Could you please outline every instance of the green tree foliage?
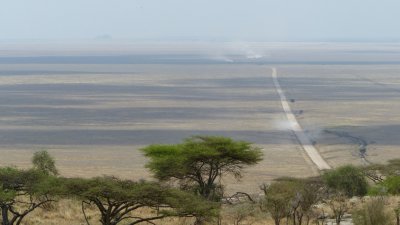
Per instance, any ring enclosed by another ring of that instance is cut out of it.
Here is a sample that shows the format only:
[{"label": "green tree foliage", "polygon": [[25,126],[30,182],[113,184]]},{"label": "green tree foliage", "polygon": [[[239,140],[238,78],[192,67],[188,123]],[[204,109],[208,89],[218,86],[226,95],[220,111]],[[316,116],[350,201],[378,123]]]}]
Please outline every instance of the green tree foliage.
[{"label": "green tree foliage", "polygon": [[309,224],[312,212],[312,206],[321,200],[323,195],[323,183],[318,177],[314,177],[306,179],[300,179],[288,177],[284,177],[278,179],[269,186],[263,186],[262,188],[265,194],[265,198],[261,203],[261,209],[270,213],[276,225],[280,224],[282,219],[287,218],[287,225],[290,219],[294,225],[298,224],[302,224],[304,220],[306,224]]},{"label": "green tree foliage", "polygon": [[388,194],[395,195],[400,194],[400,159],[394,159],[385,164],[376,164],[368,166],[363,169],[367,177],[376,184],[370,188],[368,193],[371,195],[384,195]]},{"label": "green tree foliage", "polygon": [[343,192],[347,197],[358,196],[364,196],[367,192],[368,188],[368,184],[361,169],[350,165],[346,165],[348,166],[343,166],[333,170],[328,171],[323,174],[323,178],[326,183],[328,187],[338,192]]},{"label": "green tree foliage", "polygon": [[313,213],[313,206],[322,200],[325,194],[325,190],[324,185],[320,177],[312,177],[305,179],[297,179],[299,184],[298,186],[299,188],[295,199],[292,204],[292,216],[293,224],[296,224],[296,219],[298,224],[303,224],[303,219],[307,225],[309,224]]},{"label": "green tree foliage", "polygon": [[145,155],[151,159],[147,166],[155,175],[159,179],[163,181],[178,181],[181,187],[187,190],[191,190],[209,200],[220,200],[222,191],[220,180],[222,176],[230,174],[240,179],[242,170],[246,166],[253,165],[262,160],[262,154],[259,148],[252,147],[250,143],[242,141],[235,141],[229,138],[214,136],[195,136],[184,141],[183,143],[175,145],[152,145],[142,149]]},{"label": "green tree foliage", "polygon": [[15,168],[11,168],[0,168],[0,200],[1,216],[2,225],[19,225],[28,214],[47,203],[54,201],[56,196],[60,194],[62,190],[60,188],[61,186],[58,179],[54,177],[44,175],[44,174],[35,170],[20,170]]},{"label": "green tree foliage", "polygon": [[400,176],[400,159],[391,159],[393,160],[389,160],[387,164],[373,164],[363,168],[364,173],[366,177],[373,181],[375,183],[379,183],[385,180],[385,178],[389,177]]},{"label": "green tree foliage", "polygon": [[58,171],[55,165],[55,161],[54,158],[46,151],[45,150],[41,151],[35,152],[32,158],[32,161],[34,168],[38,170],[47,175],[58,175]]},{"label": "green tree foliage", "polygon": [[[227,206],[223,208],[224,219],[228,218],[227,219],[227,224],[237,225],[248,224],[252,224],[257,221],[259,221],[262,217],[262,215],[260,209],[257,204],[253,202],[248,201],[246,202],[239,202],[234,204],[228,205]],[[220,224],[225,224],[221,222]]]},{"label": "green tree foliage", "polygon": [[[102,178],[85,179],[77,178],[71,179],[67,179],[65,183],[69,193],[82,201],[82,210],[88,225],[90,224],[89,220],[86,216],[85,209],[87,206],[94,205],[99,211],[101,216],[100,221],[102,225],[116,225],[122,223],[128,225],[132,225],[142,223],[152,223],[152,221],[172,216],[185,217],[214,217],[217,213],[217,205],[206,201],[193,195],[179,190],[166,187],[153,182],[136,182],[109,177],[100,177]],[[144,208],[151,209],[153,213],[145,214],[142,212],[135,213],[139,210]]]},{"label": "green tree foliage", "polygon": [[291,206],[292,201],[295,197],[297,192],[297,186],[294,182],[288,181],[278,181],[273,183],[269,186],[263,186],[262,188],[265,194],[265,199],[261,203],[261,209],[264,211],[269,212],[274,221],[275,225],[280,225],[282,219],[289,217],[290,213],[291,213],[292,205]]},{"label": "green tree foliage", "polygon": [[370,188],[369,193],[371,195],[384,195],[388,194],[395,195],[399,195],[400,193],[400,176],[390,176],[388,177],[378,184]]}]

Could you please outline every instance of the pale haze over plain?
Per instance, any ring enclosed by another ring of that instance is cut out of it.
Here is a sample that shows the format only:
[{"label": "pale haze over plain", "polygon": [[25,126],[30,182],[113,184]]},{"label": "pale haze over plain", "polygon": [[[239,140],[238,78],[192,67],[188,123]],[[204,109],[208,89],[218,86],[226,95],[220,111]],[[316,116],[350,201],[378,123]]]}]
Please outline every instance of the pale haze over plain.
[{"label": "pale haze over plain", "polygon": [[400,31],[399,27],[400,15],[400,0],[254,0],[79,0],[12,0],[1,1],[0,14],[0,40],[27,39],[87,39],[104,38],[142,40],[214,40],[247,41],[400,41]]}]

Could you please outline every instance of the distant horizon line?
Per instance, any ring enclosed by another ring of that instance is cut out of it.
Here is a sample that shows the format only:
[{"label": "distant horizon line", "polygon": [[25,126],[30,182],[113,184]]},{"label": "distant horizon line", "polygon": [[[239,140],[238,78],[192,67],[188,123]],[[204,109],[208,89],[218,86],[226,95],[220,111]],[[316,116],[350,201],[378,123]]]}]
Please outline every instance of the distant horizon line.
[{"label": "distant horizon line", "polygon": [[113,38],[111,37],[107,38],[103,38],[98,38],[0,38],[0,42],[17,42],[22,43],[55,42],[74,43],[78,43],[80,42],[85,43],[89,42],[98,43],[105,42],[103,43],[128,42],[138,42],[136,43],[145,42],[168,43],[176,43],[180,42],[189,43],[228,43],[232,42],[255,43],[396,43],[400,43],[400,38],[382,39],[347,39],[343,38],[321,39],[303,39],[281,40],[252,39],[240,39],[218,38],[181,38],[183,39],[175,38],[163,38],[165,39],[157,38]]}]

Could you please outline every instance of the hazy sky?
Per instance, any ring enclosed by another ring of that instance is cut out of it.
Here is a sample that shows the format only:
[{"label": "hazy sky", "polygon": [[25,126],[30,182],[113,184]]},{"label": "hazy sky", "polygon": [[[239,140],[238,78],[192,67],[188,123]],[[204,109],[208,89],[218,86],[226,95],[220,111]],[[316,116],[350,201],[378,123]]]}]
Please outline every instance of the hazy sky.
[{"label": "hazy sky", "polygon": [[91,39],[104,35],[110,35],[114,39],[193,40],[210,40],[303,41],[340,40],[387,41],[400,40],[400,0],[395,0],[0,0],[0,40],[5,39]]}]

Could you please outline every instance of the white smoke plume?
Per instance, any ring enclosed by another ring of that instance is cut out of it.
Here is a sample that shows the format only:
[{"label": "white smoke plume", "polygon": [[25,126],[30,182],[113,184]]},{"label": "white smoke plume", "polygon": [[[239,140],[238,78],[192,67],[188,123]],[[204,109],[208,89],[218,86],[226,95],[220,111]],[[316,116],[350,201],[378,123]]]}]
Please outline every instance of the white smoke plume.
[{"label": "white smoke plume", "polygon": [[265,58],[270,58],[270,54],[266,53],[268,52],[266,47],[259,43],[237,42],[229,42],[225,43],[221,43],[217,45],[213,45],[205,51],[207,58],[217,61],[228,62],[232,63],[241,58],[243,59],[254,60]]},{"label": "white smoke plume", "polygon": [[275,129],[280,130],[292,130],[293,126],[294,128],[295,123],[291,122],[287,120],[275,120],[274,122],[273,120],[273,125]]}]

